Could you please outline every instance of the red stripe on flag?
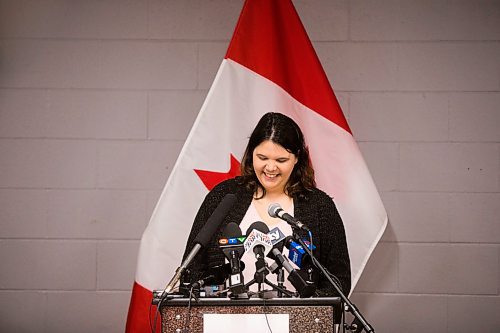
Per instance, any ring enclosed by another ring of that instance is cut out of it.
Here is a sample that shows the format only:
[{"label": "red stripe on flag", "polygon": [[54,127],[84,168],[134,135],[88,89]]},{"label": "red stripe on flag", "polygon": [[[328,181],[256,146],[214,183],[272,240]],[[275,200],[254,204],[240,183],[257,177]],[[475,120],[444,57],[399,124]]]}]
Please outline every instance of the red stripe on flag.
[{"label": "red stripe on flag", "polygon": [[244,6],[227,52],[226,57],[269,79],[281,87],[297,100],[309,108],[351,133],[349,126],[343,114],[337,99],[297,13],[291,1],[247,0]]},{"label": "red stripe on flag", "polygon": [[[151,318],[151,323],[154,323],[156,312],[156,306],[151,306],[152,296],[152,292],[142,286],[136,282],[134,282],[127,320],[126,329],[126,333],[151,333],[151,328],[149,318]],[[156,327],[156,332],[161,332],[161,317],[158,313]]]}]

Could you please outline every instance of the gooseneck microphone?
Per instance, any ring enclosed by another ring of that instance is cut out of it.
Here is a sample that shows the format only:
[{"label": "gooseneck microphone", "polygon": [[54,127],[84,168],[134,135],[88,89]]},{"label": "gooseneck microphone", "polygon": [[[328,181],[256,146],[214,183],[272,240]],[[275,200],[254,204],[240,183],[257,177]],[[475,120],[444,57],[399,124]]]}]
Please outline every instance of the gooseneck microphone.
[{"label": "gooseneck microphone", "polygon": [[284,211],[281,207],[279,203],[273,203],[275,204],[271,204],[268,208],[268,213],[271,217],[275,218],[279,218],[285,221],[293,227],[304,230],[304,231],[309,232],[309,228],[304,224],[298,220],[294,217]]},{"label": "gooseneck microphone", "polygon": [[227,194],[220,203],[208,219],[207,221],[194,240],[194,245],[192,249],[189,253],[186,258],[176,270],[175,274],[166,287],[163,293],[164,294],[171,292],[188,266],[202,248],[206,246],[236,201],[236,196],[233,194]]}]

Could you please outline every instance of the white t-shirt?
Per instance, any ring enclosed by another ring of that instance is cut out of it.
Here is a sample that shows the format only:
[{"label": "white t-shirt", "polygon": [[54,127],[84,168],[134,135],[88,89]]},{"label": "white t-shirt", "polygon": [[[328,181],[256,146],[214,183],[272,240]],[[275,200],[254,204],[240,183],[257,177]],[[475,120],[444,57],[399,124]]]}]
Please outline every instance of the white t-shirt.
[{"label": "white t-shirt", "polygon": [[[246,234],[248,229],[252,223],[263,220],[252,202],[247,211],[240,224],[241,229],[243,234]],[[241,259],[245,263],[245,267],[243,274],[245,284],[249,282],[253,279],[256,270],[255,265],[256,260],[253,253],[245,253]],[[285,236],[293,235],[291,226],[284,221],[277,218],[276,223],[270,224],[266,223],[270,230],[276,227],[278,227]],[[295,289],[287,279],[288,277],[288,273],[285,269],[284,274],[284,285],[286,289],[295,292]],[[269,273],[266,277],[270,282],[277,285],[277,274]],[[249,287],[250,291],[258,292],[258,284],[256,283]],[[266,262],[269,267],[275,262],[271,259],[266,257]],[[262,290],[270,290],[273,288],[265,284],[262,285]],[[288,257],[288,250],[285,246],[283,249],[283,256]],[[287,213],[293,215],[293,202],[288,212]]]}]

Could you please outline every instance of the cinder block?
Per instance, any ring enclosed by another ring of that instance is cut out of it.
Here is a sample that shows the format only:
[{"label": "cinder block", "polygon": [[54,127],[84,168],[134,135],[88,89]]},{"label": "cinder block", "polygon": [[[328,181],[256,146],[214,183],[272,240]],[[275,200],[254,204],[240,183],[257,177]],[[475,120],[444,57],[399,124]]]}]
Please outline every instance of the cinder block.
[{"label": "cinder block", "polygon": [[97,292],[97,322],[97,332],[113,332],[120,333],[125,331],[126,320],[131,296],[131,291],[125,292]]},{"label": "cinder block", "polygon": [[387,240],[405,242],[449,242],[450,236],[449,202],[449,195],[444,193],[414,192],[390,192],[383,194],[385,208],[388,212],[390,224],[392,229],[392,238],[383,238]]},{"label": "cinder block", "polygon": [[349,19],[349,5],[347,0],[301,0],[294,1],[294,5],[304,26],[309,37],[313,41],[336,41],[348,39]]},{"label": "cinder block", "polygon": [[500,113],[499,109],[500,101],[500,93],[459,93],[450,95],[450,139],[453,141],[481,141],[500,142]]},{"label": "cinder block", "polygon": [[447,94],[397,93],[352,93],[350,103],[350,124],[357,139],[363,141],[448,141],[448,98]]},{"label": "cinder block", "polygon": [[89,241],[73,241],[55,240],[51,241],[33,240],[0,240],[0,261],[3,268],[0,272],[0,289],[38,289],[61,290],[83,290],[96,289],[96,243]]},{"label": "cinder block", "polygon": [[499,164],[498,148],[496,144],[468,144],[462,143],[458,144],[440,143],[402,143],[400,159],[400,185],[402,190],[415,191],[450,191],[493,192],[498,190]]},{"label": "cinder block", "polygon": [[0,78],[0,87],[54,88],[99,87],[102,79],[100,63],[102,62],[102,54],[100,42],[86,41],[52,40],[10,39],[1,41],[3,68]]},{"label": "cinder block", "polygon": [[[48,300],[47,305],[44,309],[47,317],[44,332],[66,332],[70,331],[77,332],[124,332],[128,309],[130,301],[130,291],[126,292],[100,292],[90,291],[88,292],[48,292],[47,295]],[[38,323],[38,330],[40,330],[40,323]]]},{"label": "cinder block", "polygon": [[41,90],[16,90],[5,89],[0,91],[0,136],[13,138],[20,137],[44,137],[46,134],[46,119],[48,103],[46,92]]},{"label": "cinder block", "polygon": [[108,189],[162,189],[182,147],[183,142],[166,142],[150,141],[148,142],[101,142],[99,149],[99,164],[98,187]]},{"label": "cinder block", "polygon": [[151,212],[146,210],[147,200],[147,193],[143,191],[97,190],[53,190],[48,192],[48,236],[52,238],[82,238],[105,239],[139,239],[144,231],[144,225],[148,220]]},{"label": "cinder block", "polygon": [[197,78],[197,45],[193,43],[177,42],[179,43],[146,41],[126,42],[119,41],[102,44],[102,57],[100,81],[97,86],[105,88],[140,89],[191,89],[196,88]]},{"label": "cinder block", "polygon": [[186,1],[168,1],[154,0],[149,2],[149,13],[150,37],[162,39],[201,40],[229,40],[233,31],[243,5],[243,1],[230,1],[224,0],[206,1],[202,0]]},{"label": "cinder block", "polygon": [[455,1],[415,1],[407,0],[403,1],[389,0],[370,2],[356,0],[351,3],[351,37],[356,40],[486,40],[498,40],[500,34],[498,28],[500,13],[497,1],[487,0],[470,2],[461,0]]},{"label": "cinder block", "polygon": [[96,142],[88,141],[44,140],[4,139],[0,141],[0,157],[0,186],[4,187],[53,188],[89,188],[95,186],[96,154]]},{"label": "cinder block", "polygon": [[450,208],[449,213],[451,241],[458,242],[498,243],[500,239],[500,225],[499,221],[500,211],[500,193],[494,193],[489,194],[485,193],[468,193],[464,194],[456,193],[450,195]]},{"label": "cinder block", "polygon": [[147,115],[147,94],[143,92],[69,90],[49,91],[49,107],[45,119],[46,137],[83,138],[132,139],[146,139]]},{"label": "cinder block", "polygon": [[332,86],[337,91],[367,91],[398,90],[398,46],[393,44],[325,42],[315,45],[315,49]]},{"label": "cinder block", "polygon": [[399,248],[400,252],[399,261],[399,292],[418,293],[458,294],[497,295],[498,291],[499,255],[498,247],[490,245],[428,244],[423,245],[409,244],[401,244]]},{"label": "cinder block", "polygon": [[446,18],[446,3],[443,1],[415,1],[405,0],[401,1],[393,0],[386,0],[374,2],[370,2],[355,0],[351,2],[350,18],[351,36],[353,40],[428,40],[439,39],[444,27]]},{"label": "cinder block", "polygon": [[199,112],[207,93],[206,91],[177,91],[173,92],[152,92],[149,94],[148,133],[148,138],[153,139],[161,139],[181,141],[185,141]]},{"label": "cinder block", "polygon": [[52,292],[47,294],[47,305],[45,310],[47,315],[45,330],[47,332],[98,332],[97,328],[98,306],[98,299],[96,291],[83,292],[85,291],[75,292],[66,291],[64,292]]},{"label": "cinder block", "polygon": [[[121,290],[125,291],[130,290],[133,284],[136,270],[136,262],[139,246],[139,241],[102,241],[98,243],[97,256],[97,290]],[[129,260],[123,260],[123,258],[129,258]]]},{"label": "cinder block", "polygon": [[350,120],[350,105],[349,107],[350,101],[350,95],[349,93],[335,92],[335,95],[340,105],[341,109],[349,124],[350,126],[349,118]]},{"label": "cinder block", "polygon": [[412,90],[425,91],[494,91],[499,89],[500,85],[497,74],[500,70],[500,46],[494,43],[477,43],[473,42],[465,43],[442,43],[410,43],[398,45],[397,55],[398,77],[398,85],[397,90],[404,91]]},{"label": "cinder block", "polygon": [[444,40],[477,40],[481,41],[490,40],[498,40],[500,37],[500,29],[498,29],[500,22],[500,5],[498,1],[492,0],[466,1],[468,0],[455,0],[453,1],[443,1],[446,5],[446,12],[443,17],[445,22],[442,34]]},{"label": "cinder block", "polygon": [[47,192],[43,190],[2,189],[0,191],[0,238],[42,238],[47,237],[47,219],[48,203]]},{"label": "cinder block", "polygon": [[148,21],[147,3],[140,1],[115,1],[111,0],[99,1],[70,2],[57,0],[58,1],[3,1],[0,5],[0,22],[2,22],[2,29],[0,29],[0,36],[8,38],[147,38]]},{"label": "cinder block", "polygon": [[448,296],[448,317],[448,332],[486,332],[493,333],[497,332],[500,327],[500,318],[498,315],[500,312],[500,297],[498,296],[485,297],[477,296]]},{"label": "cinder block", "polygon": [[37,332],[42,331],[45,323],[45,310],[47,302],[47,297],[45,292],[27,291],[21,291],[0,291],[0,326],[3,332]]},{"label": "cinder block", "polygon": [[376,332],[413,332],[417,333],[424,332],[447,332],[447,324],[445,318],[447,318],[446,305],[446,296],[387,294],[372,294],[356,293],[351,298],[352,302],[356,305],[367,320],[374,328]]},{"label": "cinder block", "polygon": [[355,289],[355,292],[397,292],[398,288],[398,245],[395,243],[379,243],[372,254]]},{"label": "cinder block", "polygon": [[103,42],[83,40],[79,41],[63,40],[4,40],[0,45],[3,50],[3,59],[6,69],[0,77],[0,87],[108,88],[113,89],[189,89],[196,88],[197,78],[197,46],[192,43],[177,43],[142,41],[115,41]]},{"label": "cinder block", "polygon": [[198,46],[199,57],[198,62],[198,82],[197,89],[209,89],[212,84],[216,74],[223,60],[229,44],[228,42],[211,42],[207,43],[200,43]]},{"label": "cinder block", "polygon": [[147,206],[146,210],[148,213],[148,220],[146,224],[145,223],[145,227],[149,221],[149,219],[151,216],[160,198],[163,188],[162,189],[156,190],[152,190],[148,191],[147,198]]},{"label": "cinder block", "polygon": [[391,191],[399,188],[398,178],[397,176],[399,172],[399,147],[397,143],[372,143],[362,142],[358,144],[363,155],[377,187],[381,191]]}]

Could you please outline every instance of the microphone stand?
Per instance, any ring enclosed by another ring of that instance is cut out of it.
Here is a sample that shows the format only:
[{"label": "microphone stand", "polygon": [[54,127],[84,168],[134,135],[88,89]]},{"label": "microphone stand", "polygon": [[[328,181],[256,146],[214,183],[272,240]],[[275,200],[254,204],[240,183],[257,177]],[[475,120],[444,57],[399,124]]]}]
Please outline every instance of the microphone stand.
[{"label": "microphone stand", "polygon": [[[277,273],[277,286],[281,288],[285,287],[284,286],[284,270],[283,268],[279,268]],[[283,297],[283,293],[280,289],[276,289],[278,290],[278,294],[276,295],[280,298]]]},{"label": "microphone stand", "polygon": [[278,291],[278,293],[284,294],[289,297],[293,297],[296,295],[295,294],[285,289],[280,286],[274,284],[267,279],[266,276],[269,272],[267,265],[262,266],[262,265],[258,263],[258,260],[256,263],[256,272],[253,279],[246,284],[245,285],[245,289],[248,289],[252,285],[256,283],[260,284],[259,285],[259,294],[261,293],[261,289],[260,287],[262,283],[266,284],[271,287]]},{"label": "microphone stand", "polygon": [[[286,295],[288,297],[293,297],[296,295],[290,291],[272,283],[266,278],[265,277],[263,283],[272,287],[279,292]],[[254,279],[250,280],[245,286],[247,288],[256,283],[258,282]]]},{"label": "microphone stand", "polygon": [[342,300],[345,305],[346,311],[350,313],[355,317],[351,325],[344,324],[345,328],[350,332],[359,333],[364,329],[367,333],[373,333],[375,332],[373,328],[364,318],[357,308],[343,293],[341,289],[338,284],[334,282],[327,271],[321,263],[313,256],[312,252],[300,237],[296,229],[298,229],[292,225],[293,236],[294,240],[298,242],[302,246],[304,250],[311,258],[313,263],[323,274],[334,288]]}]

